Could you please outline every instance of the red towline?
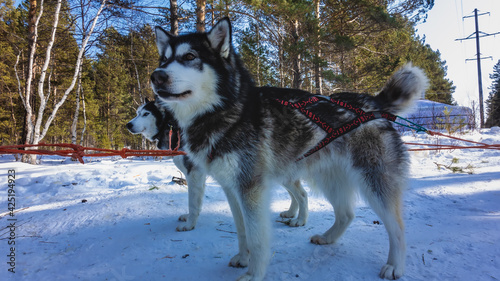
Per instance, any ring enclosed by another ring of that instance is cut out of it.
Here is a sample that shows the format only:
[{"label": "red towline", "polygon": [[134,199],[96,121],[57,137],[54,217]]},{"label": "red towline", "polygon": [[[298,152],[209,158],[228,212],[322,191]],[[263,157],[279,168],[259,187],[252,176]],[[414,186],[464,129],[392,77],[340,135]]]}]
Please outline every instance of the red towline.
[{"label": "red towline", "polygon": [[[167,150],[137,150],[125,148],[120,150],[104,149],[100,148],[86,147],[79,145],[66,143],[58,144],[51,144],[39,143],[41,144],[25,145],[0,146],[0,154],[25,154],[48,155],[54,155],[77,158],[83,165],[84,163],[83,157],[95,157],[118,156],[125,158],[133,156],[172,156],[185,155],[186,153],[178,150],[178,147]],[[31,147],[47,147],[68,148],[66,149],[57,150],[35,149],[30,149],[24,150],[24,148],[29,148]],[[86,153],[87,150],[99,151],[95,153]]]},{"label": "red towline", "polygon": [[427,148],[420,148],[408,149],[408,151],[416,151],[439,150],[444,150],[467,149],[487,149],[500,150],[500,144],[488,144],[465,139],[456,137],[438,132],[428,130],[425,132],[432,136],[439,136],[453,139],[459,141],[467,143],[471,143],[475,145],[462,146],[458,145],[436,144],[412,143],[405,143],[406,145],[427,146]]}]

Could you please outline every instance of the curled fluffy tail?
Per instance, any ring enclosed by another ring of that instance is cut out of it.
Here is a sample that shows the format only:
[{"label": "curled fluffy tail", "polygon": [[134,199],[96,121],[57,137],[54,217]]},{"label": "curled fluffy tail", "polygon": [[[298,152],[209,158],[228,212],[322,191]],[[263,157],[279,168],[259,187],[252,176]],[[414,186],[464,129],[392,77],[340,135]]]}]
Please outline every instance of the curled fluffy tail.
[{"label": "curled fluffy tail", "polygon": [[393,75],[387,82],[380,93],[376,96],[382,106],[382,110],[394,114],[399,114],[411,108],[415,100],[419,99],[428,86],[428,80],[422,69],[415,67],[410,63],[408,63],[393,74]]}]

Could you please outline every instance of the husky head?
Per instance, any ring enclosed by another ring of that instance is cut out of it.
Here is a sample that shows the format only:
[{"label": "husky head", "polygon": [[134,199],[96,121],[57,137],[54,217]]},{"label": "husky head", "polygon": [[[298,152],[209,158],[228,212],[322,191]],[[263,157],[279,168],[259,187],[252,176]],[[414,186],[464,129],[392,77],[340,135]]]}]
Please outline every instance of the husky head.
[{"label": "husky head", "polygon": [[126,124],[127,129],[133,134],[142,134],[146,138],[151,141],[153,141],[154,136],[158,134],[160,129],[163,118],[163,115],[159,109],[155,105],[154,101],[149,101],[146,97],[146,102],[142,105],[136,110],[136,117]]},{"label": "husky head", "polygon": [[207,33],[192,33],[175,37],[160,27],[155,28],[157,46],[160,58],[159,67],[151,74],[151,85],[157,97],[158,104],[162,107],[170,108],[181,125],[189,122],[192,118],[215,110],[236,99],[242,83],[241,73],[245,71],[239,58],[234,52],[231,42],[231,25],[228,18],[223,18]]},{"label": "husky head", "polygon": [[[179,139],[178,131],[179,129],[176,121],[172,114],[167,110],[162,110],[157,107],[155,101],[149,101],[146,97],[146,102],[137,109],[137,116],[125,125],[132,134],[141,134],[150,141],[158,141],[156,146],[160,149],[170,149],[170,138],[174,147],[175,147]],[[177,133],[170,137],[169,135],[171,129]]]}]

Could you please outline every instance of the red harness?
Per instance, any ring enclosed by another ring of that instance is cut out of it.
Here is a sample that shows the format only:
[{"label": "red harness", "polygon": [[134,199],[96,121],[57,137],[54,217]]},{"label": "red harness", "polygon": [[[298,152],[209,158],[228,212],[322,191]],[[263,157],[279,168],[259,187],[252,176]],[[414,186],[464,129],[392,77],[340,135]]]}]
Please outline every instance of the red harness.
[{"label": "red harness", "polygon": [[[297,161],[301,160],[316,152],[337,138],[353,130],[362,124],[378,118],[384,118],[394,122],[398,116],[385,112],[366,112],[359,108],[353,107],[352,105],[345,102],[324,96],[314,96],[305,100],[294,103],[286,100],[276,99],[280,104],[300,110],[304,115],[323,129],[328,134],[318,145],[307,152],[296,160]],[[332,128],[329,123],[322,120],[312,112],[305,108],[306,106],[317,102],[323,98],[333,103],[349,110],[359,115],[355,119],[348,123],[336,128]]]},{"label": "red harness", "polygon": [[[324,130],[328,134],[325,138],[319,142],[317,146],[311,149],[302,156],[295,161],[299,161],[311,155],[324,147],[337,138],[357,128],[362,124],[375,119],[384,118],[393,122],[398,118],[395,115],[385,112],[378,111],[374,112],[366,112],[345,102],[324,96],[312,96],[305,100],[299,101],[294,103],[286,100],[274,99],[281,104],[295,109],[299,109],[304,115]],[[321,100],[319,99],[324,99],[349,110],[357,114],[358,116],[350,122],[336,128],[332,128],[328,122],[322,120],[312,112],[305,107]],[[214,157],[212,148],[208,155],[209,160],[212,161]]]}]

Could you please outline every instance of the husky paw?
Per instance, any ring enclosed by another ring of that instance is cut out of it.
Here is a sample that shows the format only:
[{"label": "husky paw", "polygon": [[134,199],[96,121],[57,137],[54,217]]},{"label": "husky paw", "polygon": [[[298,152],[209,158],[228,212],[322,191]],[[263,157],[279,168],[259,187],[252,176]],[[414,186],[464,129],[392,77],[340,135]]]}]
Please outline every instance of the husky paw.
[{"label": "husky paw", "polygon": [[177,226],[176,230],[180,232],[193,230],[195,227],[195,225],[191,223],[187,222],[186,223],[182,223]]},{"label": "husky paw", "polygon": [[306,223],[306,221],[302,219],[296,218],[297,219],[292,219],[285,223],[288,225],[292,227],[304,226]]},{"label": "husky paw", "polygon": [[394,266],[390,264],[387,264],[383,266],[380,272],[379,277],[391,280],[395,280],[400,278],[404,273],[404,269],[401,267]]},{"label": "husky paw", "polygon": [[260,278],[256,278],[248,273],[247,273],[243,275],[238,278],[237,281],[254,281],[261,280]]},{"label": "husky paw", "polygon": [[280,213],[280,217],[285,218],[292,218],[294,217],[296,212],[292,212],[289,210],[287,211],[285,211]]},{"label": "husky paw", "polygon": [[[229,263],[229,266],[234,267],[240,268],[247,267],[249,262],[249,254],[245,255],[238,254],[232,258]],[[243,280],[247,280],[247,279],[241,279]],[[244,274],[242,277],[245,276]]]},{"label": "husky paw", "polygon": [[313,235],[315,236],[311,237],[311,243],[321,245],[330,244],[329,242],[328,244],[327,238],[322,235]]},{"label": "husky paw", "polygon": [[178,219],[180,221],[186,222],[188,219],[189,214],[185,214],[181,215]]}]

